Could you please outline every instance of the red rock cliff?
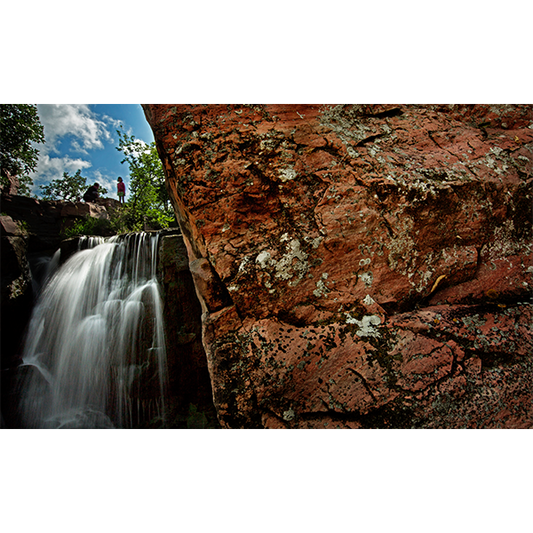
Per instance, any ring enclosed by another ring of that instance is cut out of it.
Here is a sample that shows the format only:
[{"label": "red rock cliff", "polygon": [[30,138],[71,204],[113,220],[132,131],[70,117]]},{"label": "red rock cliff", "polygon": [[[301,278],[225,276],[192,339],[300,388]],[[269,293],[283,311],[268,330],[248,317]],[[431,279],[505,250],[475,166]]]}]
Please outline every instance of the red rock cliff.
[{"label": "red rock cliff", "polygon": [[203,336],[219,419],[227,427],[532,427],[532,403],[531,212],[533,155],[533,106],[276,105],[144,105],[144,110],[155,136],[173,202],[188,248],[190,266],[203,308]]}]

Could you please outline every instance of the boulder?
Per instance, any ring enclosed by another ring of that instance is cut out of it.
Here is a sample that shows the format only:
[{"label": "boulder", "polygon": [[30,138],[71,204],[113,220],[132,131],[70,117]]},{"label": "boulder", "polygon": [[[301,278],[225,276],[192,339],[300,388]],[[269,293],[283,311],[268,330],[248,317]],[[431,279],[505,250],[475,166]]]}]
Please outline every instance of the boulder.
[{"label": "boulder", "polygon": [[64,202],[61,206],[61,212],[60,210],[61,217],[82,217],[87,216],[91,214],[91,210],[90,208],[91,204],[87,203],[79,202]]},{"label": "boulder", "polygon": [[11,236],[18,236],[22,235],[22,231],[16,222],[9,216],[5,215],[0,215],[0,222],[2,233],[2,235]]},{"label": "boulder", "polygon": [[533,106],[522,105],[144,105],[145,114],[153,130],[174,207],[185,240],[193,277],[202,305],[203,338],[219,421],[226,427],[529,427],[533,426],[531,374],[533,346],[531,327],[532,235]]}]

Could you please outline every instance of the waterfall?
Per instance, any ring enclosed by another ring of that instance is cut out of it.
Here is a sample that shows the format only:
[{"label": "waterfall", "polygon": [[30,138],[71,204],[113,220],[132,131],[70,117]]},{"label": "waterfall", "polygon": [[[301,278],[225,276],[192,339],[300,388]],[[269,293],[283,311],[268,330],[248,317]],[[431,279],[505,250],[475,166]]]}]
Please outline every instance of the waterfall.
[{"label": "waterfall", "polygon": [[165,421],[165,398],[167,385],[166,354],[161,295],[156,277],[158,234],[140,233],[110,238],[87,237],[80,239],[79,250],[54,273],[42,290],[33,312],[23,353],[23,363],[25,374],[21,396],[21,413],[23,428],[120,428],[145,427],[148,423],[162,428]]}]

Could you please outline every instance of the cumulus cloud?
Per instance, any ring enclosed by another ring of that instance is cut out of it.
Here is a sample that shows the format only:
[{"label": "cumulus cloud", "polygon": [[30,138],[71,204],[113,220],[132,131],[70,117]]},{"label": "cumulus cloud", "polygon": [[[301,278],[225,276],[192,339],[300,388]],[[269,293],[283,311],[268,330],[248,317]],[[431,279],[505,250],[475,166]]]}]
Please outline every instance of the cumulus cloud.
[{"label": "cumulus cloud", "polygon": [[104,117],[107,121],[102,120],[86,105],[61,105],[37,104],[40,119],[44,127],[45,141],[45,150],[57,151],[56,144],[61,141],[62,137],[69,135],[72,140],[71,145],[74,150],[84,153],[91,149],[104,148],[103,141],[112,142],[112,137],[108,127],[117,125],[115,121],[109,117]]},{"label": "cumulus cloud", "polygon": [[105,148],[104,143],[115,144],[112,133],[121,126],[121,121],[106,115],[98,115],[91,110],[90,106],[81,104],[71,105],[59,105],[37,104],[38,114],[44,129],[45,143],[36,145],[40,153],[38,162],[35,172],[30,175],[34,181],[32,192],[37,195],[41,194],[40,186],[48,183],[53,179],[60,179],[65,171],[72,175],[78,170],[82,170],[82,175],[86,177],[88,182],[98,181],[111,192],[113,191],[112,178],[104,175],[99,171],[93,169],[85,173],[92,165],[90,151],[95,150],[101,150]]},{"label": "cumulus cloud", "polygon": [[90,180],[88,178],[88,184],[93,184],[91,183],[97,182],[108,191],[105,197],[111,198],[118,199],[116,188],[117,185],[116,178],[103,173],[99,170],[94,170],[94,171]]},{"label": "cumulus cloud", "polygon": [[69,172],[74,172],[80,169],[88,168],[91,166],[91,162],[81,159],[73,159],[69,157],[57,158],[51,157],[48,155],[43,155],[39,160],[39,170],[41,174],[56,175],[62,175],[65,171]]},{"label": "cumulus cloud", "polygon": [[57,179],[62,177],[65,171],[72,175],[78,170],[82,170],[83,176],[83,170],[92,167],[92,162],[78,158],[74,159],[68,156],[64,157],[50,157],[50,155],[40,153],[36,171],[30,176],[34,179],[33,194],[40,194],[40,186],[49,182],[53,179]]},{"label": "cumulus cloud", "polygon": [[135,139],[133,143],[129,147],[124,149],[124,154],[127,155],[139,156],[145,153],[149,153],[150,151],[149,145],[141,139]]}]

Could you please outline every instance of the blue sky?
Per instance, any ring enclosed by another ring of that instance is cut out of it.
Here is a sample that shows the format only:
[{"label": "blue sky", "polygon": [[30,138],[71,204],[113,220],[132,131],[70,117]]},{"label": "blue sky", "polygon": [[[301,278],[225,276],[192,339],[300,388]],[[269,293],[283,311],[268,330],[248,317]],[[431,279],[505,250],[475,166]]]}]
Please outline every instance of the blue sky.
[{"label": "blue sky", "polygon": [[40,152],[36,171],[32,176],[34,181],[33,194],[41,197],[41,186],[56,178],[62,178],[64,171],[72,175],[80,168],[82,176],[87,178],[88,184],[97,182],[108,190],[107,197],[116,198],[116,179],[121,176],[126,184],[126,200],[129,192],[129,176],[127,164],[120,164],[124,154],[115,149],[118,145],[118,136],[116,132],[121,126],[125,132],[146,143],[151,143],[154,139],[153,134],[146,120],[141,106],[137,104],[75,104],[71,105],[53,104],[37,104],[40,120],[44,127],[45,143],[38,145]]}]

